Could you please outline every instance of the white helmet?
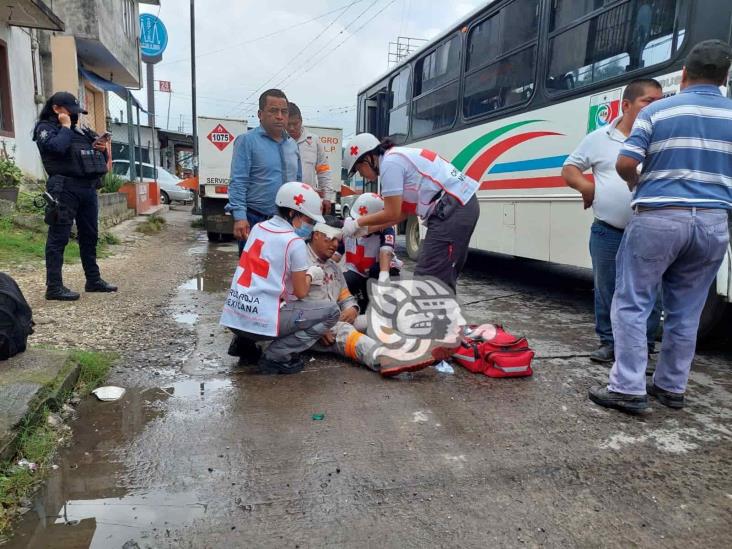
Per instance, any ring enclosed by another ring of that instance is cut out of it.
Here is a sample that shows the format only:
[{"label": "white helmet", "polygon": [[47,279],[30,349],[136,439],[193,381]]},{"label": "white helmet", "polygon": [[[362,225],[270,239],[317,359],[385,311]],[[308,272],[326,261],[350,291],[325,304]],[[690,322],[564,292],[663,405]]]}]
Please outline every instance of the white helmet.
[{"label": "white helmet", "polygon": [[319,223],[324,223],[325,220],[321,214],[322,208],[322,200],[318,194],[310,185],[299,182],[289,182],[282,185],[277,192],[275,202],[277,206],[288,208],[300,212],[310,218]]},{"label": "white helmet", "polygon": [[355,200],[349,212],[349,214],[352,218],[357,219],[362,216],[368,215],[382,211],[384,208],[384,202],[381,196],[375,193],[363,193]]},{"label": "white helmet", "polygon": [[369,133],[362,133],[354,136],[346,147],[344,157],[344,164],[349,176],[353,174],[355,165],[363,156],[376,148],[380,143],[378,139],[373,135]]}]

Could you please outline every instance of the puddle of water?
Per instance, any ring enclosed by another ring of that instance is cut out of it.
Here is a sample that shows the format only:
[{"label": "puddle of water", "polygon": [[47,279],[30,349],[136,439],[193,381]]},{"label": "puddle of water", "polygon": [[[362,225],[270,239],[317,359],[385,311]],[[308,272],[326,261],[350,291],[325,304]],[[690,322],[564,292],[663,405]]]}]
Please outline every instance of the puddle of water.
[{"label": "puddle of water", "polygon": [[[14,527],[14,535],[2,549],[24,549],[52,547],[61,549],[122,547],[130,539],[145,547],[156,538],[167,539],[167,530],[171,532],[169,541],[184,528],[205,515],[207,511],[206,503],[199,500],[195,492],[169,485],[159,485],[154,478],[133,489],[125,487],[136,467],[135,460],[130,461],[128,454],[142,440],[156,436],[150,430],[165,416],[169,405],[180,399],[184,410],[188,406],[185,401],[205,402],[218,410],[224,392],[236,388],[231,379],[185,380],[162,387],[147,389],[130,388],[121,400],[102,404],[90,397],[80,404],[80,423],[74,426],[74,436],[70,447],[62,449],[57,460],[59,468],[52,472],[36,499],[33,506]],[[195,413],[202,414],[197,403]]]},{"label": "puddle of water", "polygon": [[173,317],[176,322],[183,324],[190,325],[194,325],[198,321],[199,315],[196,313],[176,313]]}]

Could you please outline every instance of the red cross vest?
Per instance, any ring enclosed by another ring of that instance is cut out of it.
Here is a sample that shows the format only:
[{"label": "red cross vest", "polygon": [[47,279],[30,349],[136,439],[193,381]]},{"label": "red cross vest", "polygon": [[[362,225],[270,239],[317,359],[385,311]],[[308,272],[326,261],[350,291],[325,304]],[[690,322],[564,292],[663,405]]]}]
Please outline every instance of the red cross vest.
[{"label": "red cross vest", "polygon": [[418,173],[422,176],[417,184],[405,183],[402,198],[402,211],[411,214],[416,214],[423,219],[429,217],[436,203],[433,199],[438,192],[443,191],[457,199],[463,205],[467,204],[479,187],[478,182],[467,176],[434,152],[424,149],[401,147],[394,147],[386,151],[382,162],[388,162],[390,155],[397,155],[407,159],[416,169]]},{"label": "red cross vest", "polygon": [[233,278],[220,321],[221,325],[251,333],[276,337],[279,333],[279,315],[281,302],[286,296],[286,278],[289,267],[287,262],[290,246],[296,245],[305,246],[304,241],[294,233],[292,229],[286,230],[280,225],[275,225],[270,219],[254,226],[248,237]]},{"label": "red cross vest", "polygon": [[346,269],[357,273],[364,277],[368,276],[370,268],[377,263],[381,244],[381,237],[380,233],[373,233],[369,235],[357,238],[349,237],[344,239]]}]

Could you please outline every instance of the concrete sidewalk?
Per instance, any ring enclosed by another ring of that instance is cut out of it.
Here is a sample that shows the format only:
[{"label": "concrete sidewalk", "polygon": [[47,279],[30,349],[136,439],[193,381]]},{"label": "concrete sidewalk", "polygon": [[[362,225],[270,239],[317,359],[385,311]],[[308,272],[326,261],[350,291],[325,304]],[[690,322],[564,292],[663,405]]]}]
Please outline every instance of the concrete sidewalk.
[{"label": "concrete sidewalk", "polygon": [[47,404],[58,404],[61,395],[72,389],[78,377],[80,368],[78,364],[72,361],[66,352],[37,349],[30,349],[25,352],[0,363],[0,461],[11,459],[15,451],[18,434],[18,427],[24,419],[31,418]]}]

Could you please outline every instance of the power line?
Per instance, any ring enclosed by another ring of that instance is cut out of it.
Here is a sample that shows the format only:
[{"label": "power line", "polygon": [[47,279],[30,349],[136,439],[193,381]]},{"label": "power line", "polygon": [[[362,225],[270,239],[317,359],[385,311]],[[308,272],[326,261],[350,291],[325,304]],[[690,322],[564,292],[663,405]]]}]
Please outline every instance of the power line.
[{"label": "power line", "polygon": [[[347,10],[352,5],[365,1],[366,0],[355,0],[346,6],[334,9],[307,20],[299,22],[295,24],[249,40],[234,44],[231,44],[223,48],[201,53],[196,55],[197,59],[206,56],[212,55],[226,51],[228,51],[233,48],[257,42],[286,32],[321,19],[339,11]],[[180,58],[159,63],[160,67],[167,65],[183,62],[192,60],[190,56],[184,58]]]},{"label": "power line", "polygon": [[[246,105],[246,102],[258,92],[263,89],[271,82],[281,74],[296,60],[306,52],[307,52],[309,47],[324,35],[336,22],[344,14],[354,5],[361,0],[356,0],[347,5],[343,11],[334,18],[326,27],[323,31],[317,33],[296,55],[291,58],[274,74],[242,101],[242,106]],[[232,109],[232,113],[238,109],[238,105]]]}]

